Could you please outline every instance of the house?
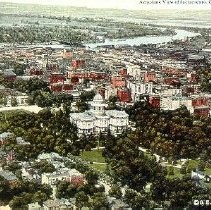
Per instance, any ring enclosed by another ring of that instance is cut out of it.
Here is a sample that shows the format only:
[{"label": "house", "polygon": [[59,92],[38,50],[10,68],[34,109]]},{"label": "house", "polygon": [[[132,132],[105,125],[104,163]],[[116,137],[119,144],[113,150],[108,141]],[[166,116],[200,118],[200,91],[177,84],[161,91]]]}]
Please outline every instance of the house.
[{"label": "house", "polygon": [[112,87],[115,88],[121,88],[126,86],[126,81],[124,77],[116,76],[114,77],[112,77],[111,82]]},{"label": "house", "polygon": [[30,67],[29,72],[30,76],[42,76],[44,73],[43,69],[35,67]]},{"label": "house", "polygon": [[3,72],[3,76],[5,80],[13,82],[14,80],[15,82],[16,76],[15,72],[14,74],[14,69],[5,69]]},{"label": "house", "polygon": [[82,174],[75,169],[70,169],[65,168],[61,169],[57,172],[50,173],[46,173],[42,174],[42,184],[54,185],[59,181],[64,181],[71,182],[76,180],[76,176],[80,181],[81,179],[81,183],[84,184],[85,180],[83,174]]},{"label": "house", "polygon": [[63,73],[54,73],[56,72],[52,73],[51,74],[49,78],[50,84],[57,83],[61,82],[62,84],[65,80],[65,77]]},{"label": "house", "polygon": [[0,136],[0,145],[2,145],[6,144],[8,138],[10,138],[13,134],[9,132],[3,132],[5,133],[1,133]]},{"label": "house", "polygon": [[22,167],[22,179],[25,180],[41,180],[41,178],[39,174],[38,176],[38,172],[35,170],[31,168],[28,168]]},{"label": "house", "polygon": [[40,161],[42,160],[53,161],[61,160],[62,162],[63,158],[64,157],[62,157],[58,154],[53,152],[51,153],[43,153],[38,155],[37,160]]},{"label": "house", "polygon": [[34,203],[28,204],[28,210],[44,210],[44,209],[40,204],[39,206],[38,202]]},{"label": "house", "polygon": [[199,171],[192,171],[191,174],[191,178],[195,180],[202,180],[206,182],[211,182],[211,175],[205,175],[203,172]]},{"label": "house", "polygon": [[131,95],[132,101],[138,101],[141,95],[146,94],[147,94],[151,95],[153,92],[153,87],[154,87],[152,82],[147,83],[132,81],[127,81],[127,88],[131,91]]},{"label": "house", "polygon": [[43,210],[68,210],[72,209],[70,210],[75,210],[77,209],[75,203],[76,202],[75,199],[69,199],[71,200],[63,199],[55,199],[53,200],[48,200],[43,203]]},{"label": "house", "polygon": [[186,106],[187,108],[190,112],[191,113],[195,112],[194,111],[192,106],[192,102],[191,98],[179,96],[166,96],[162,95],[161,97],[160,104],[160,108],[164,110],[175,110],[181,107],[182,106]]},{"label": "house", "polygon": [[118,74],[123,77],[127,76],[127,69],[125,68],[123,68],[119,70]]},{"label": "house", "polygon": [[17,144],[22,145],[30,145],[30,143],[25,141],[24,141],[22,137],[16,137],[16,140]]},{"label": "house", "polygon": [[124,203],[122,200],[114,198],[115,197],[108,197],[109,206],[110,208],[108,209],[113,210],[132,210],[132,208],[130,208],[128,204]]},{"label": "house", "polygon": [[85,60],[84,60],[76,59],[78,60],[73,60],[71,64],[72,64],[72,66],[74,69],[83,68],[85,67]]},{"label": "house", "polygon": [[107,74],[104,72],[91,71],[91,72],[89,71],[79,70],[77,71],[69,71],[67,75],[67,78],[70,79],[71,83],[76,84],[80,82],[83,82],[85,78],[86,79],[93,81],[98,81],[106,79],[108,79],[108,74]]},{"label": "house", "polygon": [[14,106],[24,106],[28,105],[28,96],[26,94],[17,92],[16,91],[15,95],[10,95],[6,97],[7,104],[5,105],[9,107]]},{"label": "house", "polygon": [[50,84],[50,89],[54,92],[58,93],[63,92],[71,92],[73,89],[73,85],[68,82],[57,82],[59,83],[54,83]]},{"label": "house", "polygon": [[155,82],[156,80],[156,73],[152,71],[146,71],[144,74],[144,81],[145,83],[150,82]]},{"label": "house", "polygon": [[9,182],[14,182],[18,180],[19,179],[15,176],[17,175],[14,175],[11,171],[5,170],[0,169],[0,176],[2,177]]},{"label": "house", "polygon": [[5,206],[0,206],[0,210],[12,210],[12,207],[11,209],[9,205]]},{"label": "house", "polygon": [[160,96],[158,95],[151,95],[153,96],[149,96],[149,103],[151,107],[158,109],[160,109]]},{"label": "house", "polygon": [[127,103],[131,101],[131,93],[129,89],[125,88],[120,88],[122,89],[118,89],[117,92],[117,96],[119,101],[122,102],[126,102]]},{"label": "house", "polygon": [[194,115],[201,116],[199,117],[207,118],[208,117],[210,113],[210,109],[209,106],[202,106],[200,107],[195,107],[194,110]]},{"label": "house", "polygon": [[198,64],[196,65],[200,64],[205,63],[206,60],[204,55],[190,54],[189,54],[187,59],[187,63],[189,64],[193,64],[195,65]]}]

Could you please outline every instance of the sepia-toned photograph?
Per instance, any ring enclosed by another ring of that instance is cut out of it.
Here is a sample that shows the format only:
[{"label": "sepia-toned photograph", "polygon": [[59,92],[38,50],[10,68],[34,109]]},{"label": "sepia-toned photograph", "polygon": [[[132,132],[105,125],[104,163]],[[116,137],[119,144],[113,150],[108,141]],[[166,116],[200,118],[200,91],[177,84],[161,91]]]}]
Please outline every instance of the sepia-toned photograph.
[{"label": "sepia-toned photograph", "polygon": [[211,0],[0,0],[0,210],[202,210],[211,209]]}]

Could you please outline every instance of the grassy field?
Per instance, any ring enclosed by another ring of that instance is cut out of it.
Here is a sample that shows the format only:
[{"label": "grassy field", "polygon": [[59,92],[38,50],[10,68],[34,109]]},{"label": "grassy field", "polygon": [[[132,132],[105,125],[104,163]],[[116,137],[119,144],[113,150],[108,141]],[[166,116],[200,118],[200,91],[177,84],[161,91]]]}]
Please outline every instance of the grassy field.
[{"label": "grassy field", "polygon": [[105,172],[107,164],[106,163],[104,164],[92,163],[94,164],[90,164],[91,167],[101,172]]},{"label": "grassy field", "polygon": [[211,168],[205,168],[205,170],[206,174],[211,175]]},{"label": "grassy field", "polygon": [[[171,179],[176,178],[182,178],[183,176],[184,175],[180,173],[180,169],[179,168],[175,168],[174,166],[174,175],[167,175],[167,178]],[[189,170],[192,170],[198,167],[199,161],[200,160],[189,160],[189,163],[187,167]],[[205,168],[205,174],[210,175],[211,175],[211,168]],[[168,165],[167,170],[169,173],[169,168],[170,168]]]},{"label": "grassy field", "polygon": [[97,170],[101,172],[104,172],[106,169],[107,164],[105,163],[105,159],[102,155],[102,150],[95,150],[91,151],[85,151],[81,153],[81,158],[89,162],[90,162],[90,167],[95,168],[93,169]]},{"label": "grassy field", "polygon": [[87,161],[93,162],[104,163],[105,163],[105,159],[102,155],[102,150],[94,150],[92,151],[85,151],[81,153],[81,158]]},{"label": "grassy field", "polygon": [[[167,175],[167,177],[168,179],[179,178],[181,179],[183,176],[180,172],[180,169],[179,168],[175,168],[174,166],[174,175]],[[170,168],[168,165],[167,170],[169,173],[169,168]]]}]

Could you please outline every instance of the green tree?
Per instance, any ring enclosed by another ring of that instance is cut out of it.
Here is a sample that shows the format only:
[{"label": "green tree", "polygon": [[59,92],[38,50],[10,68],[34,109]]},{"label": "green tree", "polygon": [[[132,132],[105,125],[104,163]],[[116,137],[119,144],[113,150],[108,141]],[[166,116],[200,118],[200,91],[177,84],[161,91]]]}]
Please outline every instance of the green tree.
[{"label": "green tree", "polygon": [[116,197],[114,198],[120,199],[122,197],[122,193],[121,188],[117,185],[112,185],[110,190],[109,191],[109,195],[112,197]]},{"label": "green tree", "polygon": [[85,177],[89,185],[92,185],[97,184],[97,183],[99,176],[97,172],[93,170],[88,170],[90,171],[86,172]]},{"label": "green tree", "polygon": [[33,196],[32,202],[38,202],[41,206],[42,203],[48,199],[48,196],[44,193],[41,191],[37,191]]},{"label": "green tree", "polygon": [[169,176],[173,176],[174,174],[174,167],[172,166],[171,165],[168,169],[168,174]]},{"label": "green tree", "polygon": [[104,210],[108,209],[109,206],[107,198],[105,194],[103,193],[95,193],[92,197],[92,201],[91,203],[93,210]]},{"label": "green tree", "polygon": [[82,191],[75,194],[77,195],[75,195],[76,201],[76,205],[80,210],[83,206],[84,207],[88,206],[89,197]]},{"label": "green tree", "polygon": [[182,165],[182,166],[180,170],[181,175],[182,174],[186,174],[187,172],[187,166]]},{"label": "green tree", "polygon": [[198,165],[198,170],[200,171],[204,171],[205,170],[206,164],[205,162],[201,160]]}]

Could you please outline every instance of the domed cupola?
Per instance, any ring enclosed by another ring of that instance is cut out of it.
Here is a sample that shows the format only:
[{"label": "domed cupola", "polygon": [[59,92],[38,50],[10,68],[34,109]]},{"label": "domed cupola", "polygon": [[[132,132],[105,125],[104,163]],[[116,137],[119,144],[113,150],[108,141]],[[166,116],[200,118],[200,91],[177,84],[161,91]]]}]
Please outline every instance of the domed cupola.
[{"label": "domed cupola", "polygon": [[102,96],[98,93],[98,95],[97,93],[93,99],[93,101],[89,103],[90,105],[90,111],[96,114],[96,115],[100,115],[104,114],[105,110],[105,107],[108,105],[104,103],[104,100]]}]

